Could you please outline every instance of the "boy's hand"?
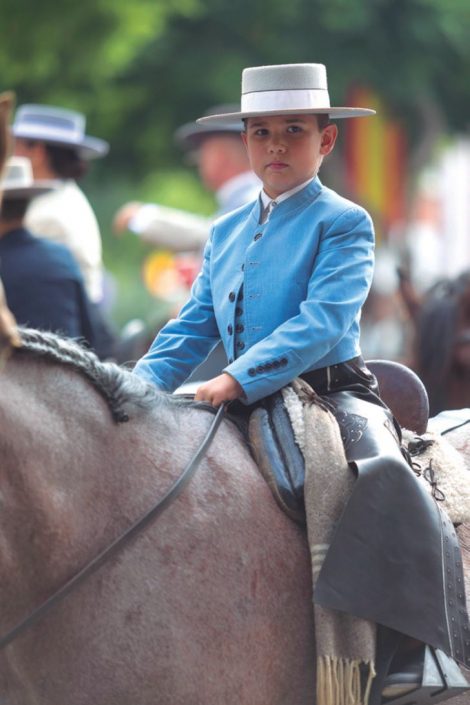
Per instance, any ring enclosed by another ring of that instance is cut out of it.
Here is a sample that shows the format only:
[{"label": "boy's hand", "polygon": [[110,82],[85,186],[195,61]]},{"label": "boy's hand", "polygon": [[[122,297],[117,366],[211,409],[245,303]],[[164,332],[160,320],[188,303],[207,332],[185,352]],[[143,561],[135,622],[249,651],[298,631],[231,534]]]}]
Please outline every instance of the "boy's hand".
[{"label": "boy's hand", "polygon": [[237,399],[243,395],[243,390],[240,384],[232,376],[227,373],[222,374],[210,380],[199,387],[195,396],[195,400],[208,402],[216,407],[220,406],[223,402]]}]

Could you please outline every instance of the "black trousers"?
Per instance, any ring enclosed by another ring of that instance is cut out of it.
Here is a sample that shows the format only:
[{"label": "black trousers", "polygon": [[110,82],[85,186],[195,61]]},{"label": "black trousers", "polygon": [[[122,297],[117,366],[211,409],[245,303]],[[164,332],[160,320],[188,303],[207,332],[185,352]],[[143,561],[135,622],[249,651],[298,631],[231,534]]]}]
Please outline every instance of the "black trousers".
[{"label": "black trousers", "polygon": [[331,393],[346,390],[350,390],[358,396],[380,406],[385,406],[381,400],[379,394],[379,386],[376,378],[367,367],[361,355],[348,361],[302,374],[300,377],[306,381],[318,394],[327,396]]}]

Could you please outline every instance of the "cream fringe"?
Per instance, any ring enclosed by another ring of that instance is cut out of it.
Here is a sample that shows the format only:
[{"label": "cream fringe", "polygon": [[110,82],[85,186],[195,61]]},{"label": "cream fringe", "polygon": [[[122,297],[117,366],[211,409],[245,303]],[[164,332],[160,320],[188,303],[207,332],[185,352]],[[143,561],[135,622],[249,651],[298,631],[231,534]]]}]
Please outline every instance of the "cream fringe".
[{"label": "cream fringe", "polygon": [[368,705],[371,686],[376,673],[373,662],[367,662],[369,672],[363,698],[361,692],[360,665],[363,661],[357,660],[353,661],[327,656],[319,656],[317,660],[316,687],[317,695],[317,705]]}]

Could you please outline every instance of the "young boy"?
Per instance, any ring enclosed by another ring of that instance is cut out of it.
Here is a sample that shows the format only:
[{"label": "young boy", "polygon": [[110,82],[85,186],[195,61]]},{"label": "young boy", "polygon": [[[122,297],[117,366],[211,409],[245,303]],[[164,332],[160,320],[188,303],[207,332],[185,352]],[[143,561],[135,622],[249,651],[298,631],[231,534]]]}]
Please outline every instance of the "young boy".
[{"label": "young boy", "polygon": [[244,118],[246,130],[242,136],[254,171],[264,184],[260,199],[216,221],[206,247],[202,270],[193,288],[192,295],[177,320],[168,322],[146,356],[137,364],[135,372],[169,392],[178,387],[221,338],[230,362],[221,375],[200,386],[195,397],[216,405],[238,398],[250,404],[280,389],[302,373],[325,371],[334,364],[336,375],[346,371],[338,367],[346,362],[358,367],[361,379],[372,379],[359,358],[359,316],[372,279],[374,238],[372,223],[366,211],[323,186],[317,176],[323,158],[333,150],[338,130],[328,119],[374,114],[368,109],[330,107],[325,67],[319,63],[248,68],[243,73],[241,113],[201,118],[200,123]]},{"label": "young boy", "polygon": [[[317,175],[323,159],[334,149],[338,129],[329,119],[365,116],[375,112],[367,109],[330,107],[325,68],[322,64],[291,64],[248,68],[243,72],[241,113],[200,118],[201,123],[242,118],[246,128],[243,137],[253,169],[264,185],[259,199],[215,221],[205,251],[202,269],[178,318],[165,325],[148,352],[137,364],[134,372],[166,391],[174,391],[222,338],[229,362],[223,373],[198,387],[196,399],[216,405],[238,398],[249,405],[271,394],[301,375],[319,394],[327,394],[335,411],[348,459],[358,478],[334,535],[315,586],[315,603],[383,625],[391,654],[404,635],[439,648],[470,666],[470,651],[465,648],[462,635],[468,626],[465,608],[453,610],[452,621],[460,627],[452,633],[446,615],[462,580],[461,562],[446,558],[441,547],[455,540],[451,535],[445,536],[437,506],[417,481],[399,449],[399,431],[392,416],[378,396],[377,382],[360,357],[359,334],[360,311],[372,283],[374,239],[371,219],[363,209],[322,185]],[[422,671],[413,663],[403,666],[385,684],[388,697],[420,687]],[[442,580],[443,565],[451,578]],[[460,556],[457,542],[451,555]]]}]

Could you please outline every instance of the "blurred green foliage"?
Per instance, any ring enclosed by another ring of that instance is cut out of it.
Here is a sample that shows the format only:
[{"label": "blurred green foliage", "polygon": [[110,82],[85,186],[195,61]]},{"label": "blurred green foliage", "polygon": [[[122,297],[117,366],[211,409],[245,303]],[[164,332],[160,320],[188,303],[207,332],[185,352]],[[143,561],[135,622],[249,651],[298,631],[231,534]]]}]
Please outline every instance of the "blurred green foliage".
[{"label": "blurred green foliage", "polygon": [[419,142],[423,118],[432,106],[450,131],[467,130],[470,112],[468,80],[470,73],[470,0],[270,0],[132,0],[72,0],[2,0],[0,7],[0,89],[15,89],[19,103],[36,101],[76,108],[87,114],[89,133],[110,140],[111,154],[94,167],[84,186],[97,211],[103,232],[106,264],[119,281],[118,321],[137,313],[145,315],[156,306],[142,290],[139,267],[148,249],[129,235],[118,241],[110,233],[111,215],[127,200],[151,200],[209,214],[214,206],[210,196],[202,190],[194,173],[186,172],[172,136],[177,126],[202,114],[211,105],[239,100],[240,73],[244,66],[283,62],[318,61],[327,64],[333,102],[343,105],[349,88],[357,82],[377,90],[389,108],[405,125],[411,146]]},{"label": "blurred green foliage", "polygon": [[392,110],[401,115],[411,133],[415,132],[416,104],[423,95],[440,106],[451,128],[462,129],[468,126],[470,95],[467,88],[470,65],[470,3],[466,0],[294,0],[288,2],[257,0],[134,0],[130,3],[119,0],[61,0],[2,0],[0,7],[0,88],[14,88],[20,102],[34,101],[69,105],[87,113],[91,132],[109,139],[113,148],[107,163],[136,176],[178,164],[180,157],[171,139],[175,126],[201,115],[210,104],[238,101],[241,69],[246,65],[317,60],[327,64],[332,95],[337,104],[346,98],[348,87],[359,81],[379,91]]}]

